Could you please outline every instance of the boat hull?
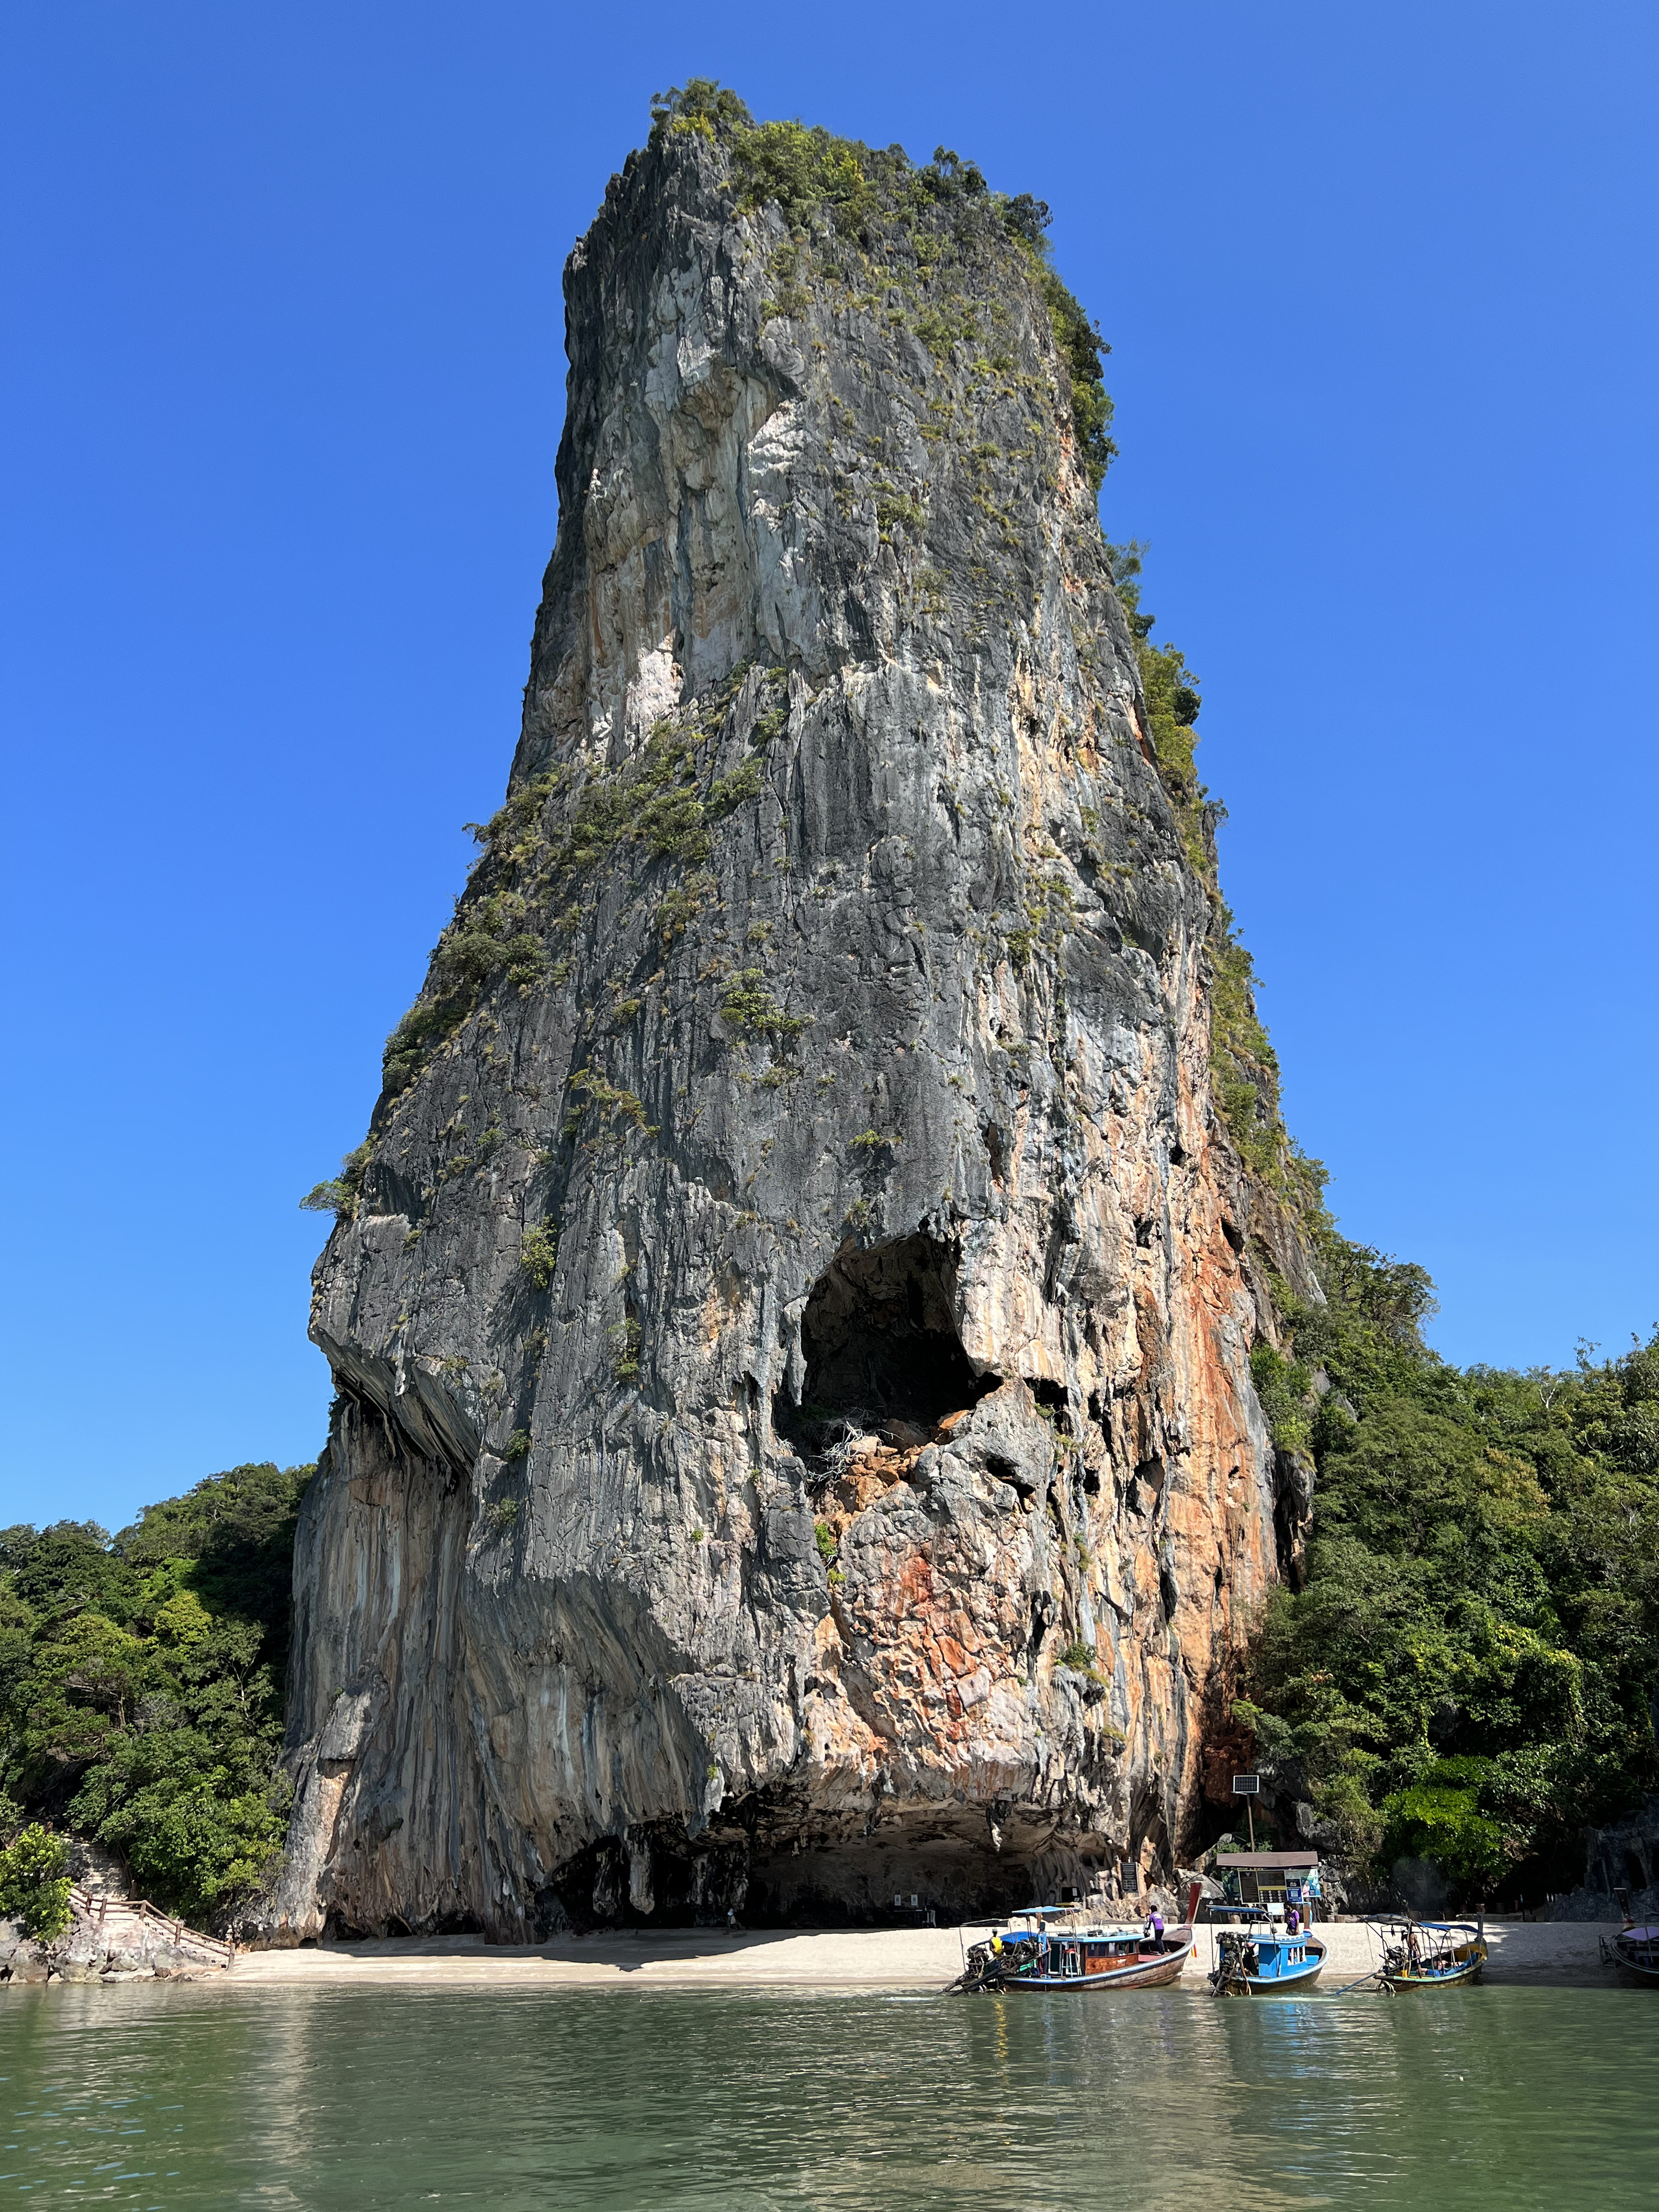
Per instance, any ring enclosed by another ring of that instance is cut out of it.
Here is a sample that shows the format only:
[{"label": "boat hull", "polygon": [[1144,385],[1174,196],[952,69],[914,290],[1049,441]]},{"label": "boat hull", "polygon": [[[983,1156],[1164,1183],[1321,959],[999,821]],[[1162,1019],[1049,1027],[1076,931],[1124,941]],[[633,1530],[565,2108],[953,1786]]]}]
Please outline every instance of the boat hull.
[{"label": "boat hull", "polygon": [[1268,1978],[1265,1978],[1239,1977],[1235,1978],[1242,1984],[1244,1993],[1253,1996],[1273,1996],[1305,1992],[1317,1982],[1322,1966],[1321,1961],[1283,1976]]},{"label": "boat hull", "polygon": [[1447,1956],[1448,1963],[1438,1968],[1423,1965],[1391,1968],[1385,1965],[1377,1977],[1393,1993],[1399,1994],[1457,1986],[1468,1986],[1478,1982],[1489,1956],[1485,1942],[1478,1940],[1455,1947]]},{"label": "boat hull", "polygon": [[1178,1979],[1194,1949],[1190,1941],[1177,1952],[1140,1960],[1134,1965],[1097,1973],[1066,1976],[1040,1974],[1012,1975],[994,1985],[1000,1990],[1072,1993],[1115,1989],[1151,1988],[1166,1985]]},{"label": "boat hull", "polygon": [[1650,1987],[1659,1987],[1659,1925],[1622,1929],[1609,1945],[1605,1938],[1601,1940],[1602,1959],[1616,1966],[1624,1975],[1633,1983]]},{"label": "boat hull", "polygon": [[1442,1974],[1382,1974],[1379,1978],[1396,1994],[1456,1986],[1470,1986],[1480,1980],[1485,1962],[1484,1958]]},{"label": "boat hull", "polygon": [[1209,1977],[1217,1994],[1255,1996],[1273,1996],[1305,1993],[1316,1984],[1326,1961],[1326,1948],[1310,1939],[1307,1941],[1308,1959],[1272,1976],[1248,1974],[1241,1970],[1219,1968]]},{"label": "boat hull", "polygon": [[1182,1923],[1156,1941],[1121,1929],[1062,1930],[1040,1939],[1018,1936],[996,1953],[986,1946],[975,1946],[956,1990],[997,1994],[1014,1990],[1068,1993],[1159,1987],[1176,1981],[1195,1949],[1191,1924]]}]

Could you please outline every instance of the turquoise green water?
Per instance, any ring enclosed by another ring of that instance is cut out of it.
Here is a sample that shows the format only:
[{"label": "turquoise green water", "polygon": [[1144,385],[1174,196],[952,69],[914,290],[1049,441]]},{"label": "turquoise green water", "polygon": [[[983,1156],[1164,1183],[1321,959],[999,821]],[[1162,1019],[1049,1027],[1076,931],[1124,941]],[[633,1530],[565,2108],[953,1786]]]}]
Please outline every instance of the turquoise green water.
[{"label": "turquoise green water", "polygon": [[0,1994],[0,2198],[144,2206],[702,2208],[1110,2208],[1334,2206],[1651,2208],[1659,2191],[1659,1993],[1480,1990],[1427,1997],[1225,2002],[1184,1993],[990,1999],[788,1994],[225,1990],[154,1986],[16,1990]]}]

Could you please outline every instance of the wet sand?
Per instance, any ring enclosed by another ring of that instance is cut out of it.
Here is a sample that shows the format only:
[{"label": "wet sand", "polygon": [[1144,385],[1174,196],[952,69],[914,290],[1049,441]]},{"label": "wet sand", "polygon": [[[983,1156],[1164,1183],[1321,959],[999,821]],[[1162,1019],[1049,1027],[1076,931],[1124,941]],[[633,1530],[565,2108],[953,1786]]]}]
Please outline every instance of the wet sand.
[{"label": "wet sand", "polygon": [[[736,1932],[696,1929],[599,1935],[522,1948],[487,1944],[475,1936],[391,1939],[240,1954],[224,1984],[319,1986],[373,1983],[458,1987],[471,1984],[613,1987],[666,1986],[942,1989],[960,1972],[964,1946],[983,1936],[983,1928]],[[1617,1923],[1487,1922],[1489,1984],[1620,1987],[1620,1977],[1600,1962],[1597,1939]],[[1362,1923],[1336,1922],[1316,1929],[1329,1951],[1319,1988],[1328,1993],[1368,1973],[1379,1960],[1376,1933]],[[1176,1988],[1204,1995],[1217,1930],[1200,1926],[1196,1953]]]}]

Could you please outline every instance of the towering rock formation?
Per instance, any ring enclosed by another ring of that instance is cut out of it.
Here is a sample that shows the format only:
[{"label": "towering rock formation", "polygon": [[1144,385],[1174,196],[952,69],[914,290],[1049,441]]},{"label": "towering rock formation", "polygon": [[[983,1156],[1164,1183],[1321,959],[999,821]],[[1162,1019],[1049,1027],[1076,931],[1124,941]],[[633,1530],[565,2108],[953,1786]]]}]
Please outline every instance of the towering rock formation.
[{"label": "towering rock formation", "polygon": [[1132,630],[1113,588],[1088,463],[1100,431],[1091,349],[1035,245],[1038,210],[997,201],[951,156],[931,167],[719,112],[664,122],[617,179],[566,271],[570,367],[559,513],[509,793],[387,1062],[387,1084],[317,1273],[313,1328],[339,1395],[298,1547],[291,1752],[299,1791],[274,1936],[473,1923],[501,1937],[605,1919],[859,1913],[912,1891],[945,1911],[1018,1902],[1034,1883],[1095,1875],[1127,1894],[1169,1866],[1194,1793],[1201,1716],[1296,1528],[1249,1375],[1251,1346],[1274,1333],[1267,1262],[1312,1295],[1294,1229],[1236,1153],[1210,1096],[1215,898],[1199,801],[1160,776]]}]

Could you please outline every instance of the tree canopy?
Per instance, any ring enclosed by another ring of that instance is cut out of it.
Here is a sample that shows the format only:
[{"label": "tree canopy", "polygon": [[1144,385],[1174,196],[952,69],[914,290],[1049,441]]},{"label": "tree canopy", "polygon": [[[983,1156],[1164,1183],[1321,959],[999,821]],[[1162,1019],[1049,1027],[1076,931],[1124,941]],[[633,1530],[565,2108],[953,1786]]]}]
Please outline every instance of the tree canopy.
[{"label": "tree canopy", "polygon": [[142,1894],[199,1923],[255,1888],[282,1843],[288,1787],[278,1769],[295,1519],[312,1469],[259,1463],[210,1477],[181,1497],[151,1506],[114,1539],[89,1522],[0,1530],[0,1814],[9,1835],[28,1817],[50,1819],[123,1853]]},{"label": "tree canopy", "polygon": [[1258,1353],[1258,1382],[1280,1446],[1312,1451],[1318,1471],[1303,1586],[1275,1594],[1256,1639],[1239,1713],[1267,1763],[1304,1788],[1357,1862],[1383,1872],[1401,1855],[1431,1858],[1468,1896],[1532,1897],[1582,1879],[1582,1832],[1659,1787],[1654,1711],[1659,1693],[1659,1335],[1610,1360],[1583,1352],[1574,1370],[1522,1373],[1448,1365],[1425,1347],[1418,1325],[1433,1302],[1427,1275],[1321,1231],[1321,1273],[1328,1304],[1290,1308],[1293,1358]]}]

